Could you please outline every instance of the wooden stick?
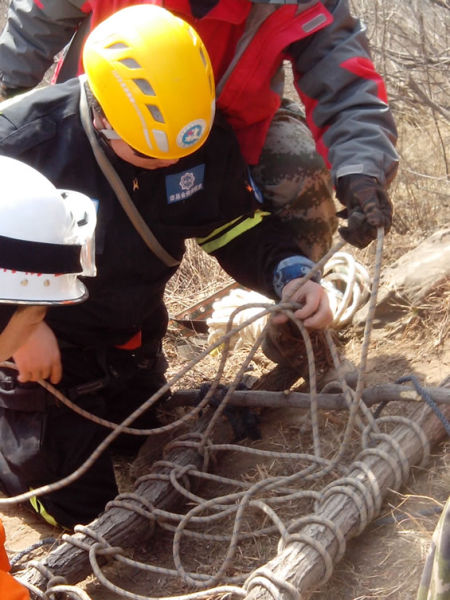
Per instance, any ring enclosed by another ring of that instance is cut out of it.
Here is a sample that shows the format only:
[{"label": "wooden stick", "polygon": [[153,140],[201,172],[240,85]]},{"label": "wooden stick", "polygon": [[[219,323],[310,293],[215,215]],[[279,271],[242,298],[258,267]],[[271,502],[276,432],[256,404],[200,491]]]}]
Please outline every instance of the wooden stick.
[{"label": "wooden stick", "polygon": [[[229,399],[229,404],[237,406],[269,408],[293,407],[302,408],[310,408],[310,393],[293,392],[265,391],[240,390],[234,392]],[[362,396],[364,402],[368,407],[386,401],[421,401],[419,394],[411,387],[405,385],[391,384],[382,384],[365,389]],[[320,393],[316,396],[319,410],[340,410],[347,409],[343,393]],[[198,390],[182,390],[174,393],[166,405],[168,409],[180,406],[193,405],[198,403]],[[436,403],[450,404],[450,389],[437,387],[424,388]]]}]

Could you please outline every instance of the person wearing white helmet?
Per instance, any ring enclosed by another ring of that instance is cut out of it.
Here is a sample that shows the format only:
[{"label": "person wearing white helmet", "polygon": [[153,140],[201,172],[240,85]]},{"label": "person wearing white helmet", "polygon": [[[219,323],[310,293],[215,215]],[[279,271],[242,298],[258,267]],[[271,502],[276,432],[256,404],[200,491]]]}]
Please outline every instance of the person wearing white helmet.
[{"label": "person wearing white helmet", "polygon": [[[285,298],[315,264],[300,252],[290,226],[264,208],[262,196],[254,184],[236,138],[220,111],[215,111],[214,79],[210,59],[201,39],[192,27],[160,6],[146,4],[127,7],[101,22],[87,38],[83,54],[86,75],[3,102],[0,115],[0,153],[23,160],[47,176],[58,189],[74,189],[95,200],[98,206],[95,238],[97,277],[82,279],[90,298],[67,308],[56,305],[48,306],[47,315],[30,338],[12,355],[21,377],[18,382],[15,373],[0,368],[0,401],[9,406],[0,415],[0,486],[11,496],[71,474],[94,450],[107,433],[105,429],[57,404],[41,386],[32,384],[45,372],[62,374],[56,386],[81,407],[111,421],[120,422],[165,384],[166,362],[160,346],[169,321],[163,299],[165,285],[176,270],[185,252],[185,240],[192,237],[238,282],[276,299]],[[110,455],[105,451],[88,471],[69,486],[34,499],[33,507],[49,521],[68,527],[93,520],[117,491]],[[333,319],[318,273],[291,297],[305,306],[295,313],[310,328],[325,328]],[[153,410],[145,412],[132,426],[148,429],[157,423]],[[135,451],[143,436],[120,436]]]},{"label": "person wearing white helmet", "polygon": [[[0,197],[0,361],[8,359],[28,338],[44,318],[49,305],[68,305],[84,301],[88,295],[87,289],[78,276],[95,276],[93,240],[96,219],[95,208],[90,199],[78,192],[57,190],[49,180],[33,168],[17,160],[0,155],[0,176],[2,183],[2,193]],[[60,373],[42,372],[39,377],[57,380]]]},{"label": "person wearing white helmet", "polygon": [[[0,197],[0,362],[7,360],[31,337],[45,317],[48,306],[61,304],[68,305],[84,301],[88,295],[86,286],[78,279],[79,275],[95,275],[95,266],[93,262],[92,244],[96,218],[95,209],[90,199],[79,193],[57,190],[50,181],[30,166],[9,157],[0,156],[0,178],[2,182],[2,193]],[[5,530],[0,519],[0,590],[8,599],[29,600],[29,591],[10,574],[10,566],[5,547]],[[42,372],[41,377],[57,378],[60,374]],[[37,218],[42,222],[42,226],[36,227]]]}]

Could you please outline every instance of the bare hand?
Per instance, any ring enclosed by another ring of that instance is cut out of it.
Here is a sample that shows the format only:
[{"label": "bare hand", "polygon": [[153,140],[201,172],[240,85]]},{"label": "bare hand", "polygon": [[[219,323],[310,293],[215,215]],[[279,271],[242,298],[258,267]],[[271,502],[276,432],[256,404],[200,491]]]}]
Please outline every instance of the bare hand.
[{"label": "bare hand", "polygon": [[[310,280],[300,286],[303,278],[298,278],[292,280],[285,285],[282,292],[282,301],[285,302],[289,301],[299,303],[302,307],[294,312],[295,317],[302,321],[305,326],[309,329],[323,329],[329,326],[333,320],[333,315],[330,308],[327,294],[324,288],[319,284]],[[285,314],[280,313],[273,316],[272,320],[273,324],[278,325],[287,322],[288,318]]]},{"label": "bare hand", "polygon": [[12,356],[27,340],[29,336],[33,333],[45,317],[47,310],[45,306],[29,305],[25,306],[18,306],[11,317],[4,330],[0,332],[0,361],[6,360]]},{"label": "bare hand", "polygon": [[13,357],[19,372],[18,380],[22,383],[44,379],[49,379],[52,384],[56,384],[61,380],[62,374],[62,367],[60,353],[58,343],[53,332],[43,320],[28,338],[26,342],[14,353]]}]

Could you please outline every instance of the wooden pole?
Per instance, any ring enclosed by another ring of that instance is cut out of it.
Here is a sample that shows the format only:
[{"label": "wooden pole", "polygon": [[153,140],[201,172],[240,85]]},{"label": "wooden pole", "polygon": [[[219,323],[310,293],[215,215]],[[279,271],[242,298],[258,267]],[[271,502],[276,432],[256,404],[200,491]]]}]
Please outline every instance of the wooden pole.
[{"label": "wooden pole", "polygon": [[[151,537],[154,528],[148,518],[131,510],[114,506],[109,508],[87,526],[104,538],[113,546],[130,546],[130,538],[135,545]],[[48,569],[55,575],[63,576],[70,585],[83,580],[92,572],[87,551],[69,542],[65,542],[48,554],[39,564]],[[173,487],[170,481],[152,479],[139,484],[134,492],[155,507],[171,511],[180,504],[182,497]],[[169,451],[165,459],[182,467],[191,465],[201,470],[203,459],[195,448],[180,447]],[[46,588],[47,579],[39,570],[33,567],[29,567],[14,574],[21,583],[28,583],[42,590]],[[212,416],[206,412],[193,429],[195,433],[200,433],[205,430]],[[96,542],[89,536],[82,533],[76,533],[70,538],[77,542],[91,545]],[[156,473],[169,473],[171,469],[157,467]],[[143,507],[138,502],[134,504]]]},{"label": "wooden pole", "polygon": [[[236,406],[267,408],[276,408],[287,407],[310,408],[310,394],[290,391],[236,390],[229,398],[229,404]],[[396,384],[381,384],[364,389],[362,398],[367,407],[386,401],[423,401],[413,387]],[[341,410],[348,408],[342,393],[318,393],[316,397],[319,409],[326,410]],[[198,403],[198,390],[181,390],[174,393],[168,401],[167,406],[172,407],[192,405]],[[439,387],[424,388],[436,403],[450,404],[450,389]]]},{"label": "wooden pole", "polygon": [[[300,600],[308,600],[313,592],[323,582],[325,567],[320,554],[312,546],[299,541],[294,541],[289,544],[262,568],[262,572],[272,573],[276,581],[285,581],[298,591]],[[346,540],[356,536],[360,523],[360,513],[353,500],[336,488],[335,493],[331,494],[316,514],[332,521],[337,525]],[[420,424],[431,446],[446,437],[444,426],[429,407],[423,405],[415,409],[410,418]],[[400,425],[390,434],[399,444],[410,466],[417,464],[422,460],[423,450],[417,436],[409,426]],[[381,497],[385,496],[389,489],[395,489],[395,477],[392,469],[385,460],[374,455],[368,455],[363,460],[377,481]],[[318,542],[329,554],[334,563],[339,546],[334,535],[325,525],[310,524],[303,527],[300,532]],[[273,596],[264,587],[257,582],[254,587],[250,587],[245,600],[273,600]],[[349,476],[361,481],[364,477],[360,468],[354,463],[349,470]],[[279,586],[279,600],[292,600],[292,596],[286,588]],[[394,457],[393,447],[388,443],[382,442],[376,447]],[[440,408],[446,418],[450,419],[450,404]]]}]

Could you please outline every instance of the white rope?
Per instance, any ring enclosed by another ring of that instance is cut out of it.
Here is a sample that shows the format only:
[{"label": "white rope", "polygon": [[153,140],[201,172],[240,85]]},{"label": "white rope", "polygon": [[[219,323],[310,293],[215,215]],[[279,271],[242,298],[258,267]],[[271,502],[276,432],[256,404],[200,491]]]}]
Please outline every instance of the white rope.
[{"label": "white rope", "polygon": [[[367,303],[370,293],[370,276],[364,266],[357,262],[351,254],[344,252],[336,252],[327,262],[324,267],[324,273],[321,284],[327,292],[333,316],[333,328],[342,327],[350,323],[355,313]],[[274,301],[254,291],[238,288],[232,290],[228,295],[214,302],[212,316],[207,319],[208,331],[208,345],[213,344],[226,333],[227,324],[233,311],[247,304],[263,303],[273,305]],[[234,350],[238,350],[248,344],[253,344],[267,323],[270,315],[266,314],[238,332],[230,340],[230,347]],[[262,311],[260,307],[250,307],[236,314],[232,326],[240,325],[246,320]]]},{"label": "white rope", "polygon": [[[208,331],[208,346],[214,343],[226,333],[227,327],[231,314],[239,307],[249,304],[263,303],[273,305],[273,301],[265,296],[254,291],[237,288],[231,291],[228,295],[218,300],[213,303],[213,312],[211,317],[207,319]],[[238,350],[247,344],[253,345],[267,323],[269,315],[267,314],[256,320],[246,327],[242,329],[230,338],[230,349]],[[242,324],[245,321],[261,312],[261,307],[253,307],[242,310],[235,315],[233,322],[232,327]]]},{"label": "white rope", "polygon": [[357,262],[352,255],[346,252],[336,252],[325,265],[324,272],[321,283],[328,293],[331,308],[334,316],[333,327],[341,327],[350,323],[355,313],[367,303],[370,295],[371,284],[370,275],[363,265]]}]

